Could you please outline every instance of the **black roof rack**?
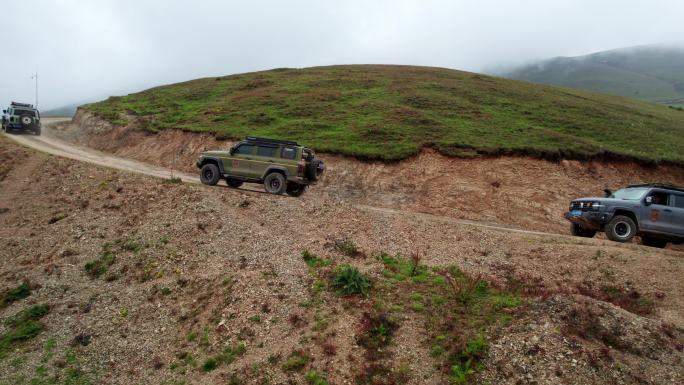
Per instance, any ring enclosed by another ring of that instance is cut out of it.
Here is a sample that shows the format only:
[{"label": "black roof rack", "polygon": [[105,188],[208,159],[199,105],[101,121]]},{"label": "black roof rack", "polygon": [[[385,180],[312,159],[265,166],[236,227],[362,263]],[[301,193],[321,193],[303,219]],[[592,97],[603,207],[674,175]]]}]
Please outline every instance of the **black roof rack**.
[{"label": "black roof rack", "polygon": [[287,145],[294,146],[299,146],[298,142],[292,141],[282,140],[266,138],[250,137],[246,137],[245,141],[254,143],[271,144]]},{"label": "black roof rack", "polygon": [[11,104],[11,106],[16,107],[22,107],[29,108],[33,108],[33,105],[31,104],[25,103],[21,103],[12,101]]},{"label": "black roof rack", "polygon": [[674,190],[684,192],[684,187],[682,187],[666,183],[644,183],[642,184],[636,184],[628,185],[627,187],[631,188],[640,187],[645,187],[660,188]]}]

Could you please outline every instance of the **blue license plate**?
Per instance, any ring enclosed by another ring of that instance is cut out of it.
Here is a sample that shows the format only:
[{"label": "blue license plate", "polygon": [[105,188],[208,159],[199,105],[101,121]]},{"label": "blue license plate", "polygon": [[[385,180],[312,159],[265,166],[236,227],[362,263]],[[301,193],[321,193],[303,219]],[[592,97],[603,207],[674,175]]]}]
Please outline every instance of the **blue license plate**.
[{"label": "blue license plate", "polygon": [[582,214],[581,210],[572,210],[570,213],[571,216],[581,216]]}]

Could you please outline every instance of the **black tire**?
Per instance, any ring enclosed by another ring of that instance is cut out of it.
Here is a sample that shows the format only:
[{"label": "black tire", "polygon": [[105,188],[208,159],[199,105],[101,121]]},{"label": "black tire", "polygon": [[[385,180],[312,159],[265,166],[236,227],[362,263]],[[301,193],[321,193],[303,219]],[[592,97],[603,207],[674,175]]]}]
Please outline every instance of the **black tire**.
[{"label": "black tire", "polygon": [[203,165],[200,171],[200,179],[203,184],[213,186],[217,184],[220,178],[220,173],[217,165],[212,163],[207,164]]},{"label": "black tire", "polygon": [[226,181],[226,183],[229,187],[234,188],[239,188],[244,182],[240,180],[232,178],[227,178]]},{"label": "black tire", "polygon": [[570,230],[572,235],[574,236],[588,238],[592,238],[596,235],[597,231],[595,230],[583,228],[583,227],[576,223],[571,223]]},{"label": "black tire", "polygon": [[287,195],[291,196],[292,197],[300,197],[305,191],[307,187],[307,185],[295,183],[288,183],[286,191]]},{"label": "black tire", "polygon": [[605,232],[607,237],[611,240],[617,242],[628,242],[632,240],[635,235],[637,231],[637,227],[635,222],[630,218],[626,216],[616,215],[605,227]]},{"label": "black tire", "polygon": [[37,128],[33,133],[37,136],[40,136],[41,134],[41,128]]},{"label": "black tire", "polygon": [[286,182],[285,178],[281,173],[277,172],[273,172],[268,174],[264,180],[264,187],[266,191],[270,193],[279,195],[284,193],[286,189]]},{"label": "black tire", "polygon": [[324,161],[319,160],[312,160],[307,166],[305,170],[305,177],[312,181],[318,181],[322,176],[325,169]]},{"label": "black tire", "polygon": [[668,242],[667,240],[645,236],[641,236],[641,244],[645,246],[657,248],[665,248]]}]

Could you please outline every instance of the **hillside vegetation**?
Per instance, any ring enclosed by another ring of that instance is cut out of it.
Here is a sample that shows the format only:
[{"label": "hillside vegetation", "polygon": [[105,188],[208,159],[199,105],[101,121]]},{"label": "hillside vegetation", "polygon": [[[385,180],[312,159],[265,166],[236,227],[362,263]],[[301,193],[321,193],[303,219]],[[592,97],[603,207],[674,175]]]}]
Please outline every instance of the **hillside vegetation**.
[{"label": "hillside vegetation", "polygon": [[517,69],[504,75],[513,79],[526,80],[538,83],[558,85],[622,96],[675,106],[684,106],[684,48],[677,48],[656,45],[606,51],[584,56],[554,58]]},{"label": "hillside vegetation", "polygon": [[219,137],[238,139],[248,135],[295,139],[319,151],[350,155],[365,159],[399,160],[416,154],[426,145],[452,156],[513,153],[550,158],[583,158],[601,157],[633,159],[648,162],[665,161],[684,164],[684,112],[658,105],[615,97],[533,84],[447,69],[401,66],[355,65],[276,70],[197,80],[155,88],[81,107],[114,124],[155,132],[170,129],[215,133]]}]

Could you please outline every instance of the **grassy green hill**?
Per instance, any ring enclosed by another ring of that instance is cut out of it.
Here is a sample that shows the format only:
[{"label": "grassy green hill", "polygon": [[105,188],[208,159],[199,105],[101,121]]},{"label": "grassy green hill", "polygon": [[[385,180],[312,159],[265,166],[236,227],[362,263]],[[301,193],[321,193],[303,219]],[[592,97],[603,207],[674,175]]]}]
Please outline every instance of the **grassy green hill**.
[{"label": "grassy green hill", "polygon": [[526,66],[504,74],[506,77],[540,83],[564,86],[634,98],[675,106],[684,106],[684,48],[660,46],[654,45],[607,51],[584,56],[568,58],[557,58]]},{"label": "grassy green hill", "polygon": [[339,153],[366,159],[398,160],[417,154],[424,146],[431,146],[448,155],[463,156],[510,153],[552,158],[583,158],[600,157],[636,159],[649,162],[666,161],[684,164],[684,111],[635,100],[510,80],[446,69],[404,66],[355,65],[292,69],[282,69],[215,78],[208,78],[154,88],[142,92],[87,105],[81,107],[117,125],[129,124],[140,129],[154,132],[166,129],[179,129],[196,132],[211,132],[223,137],[240,138],[249,135],[294,139],[321,151]]}]

